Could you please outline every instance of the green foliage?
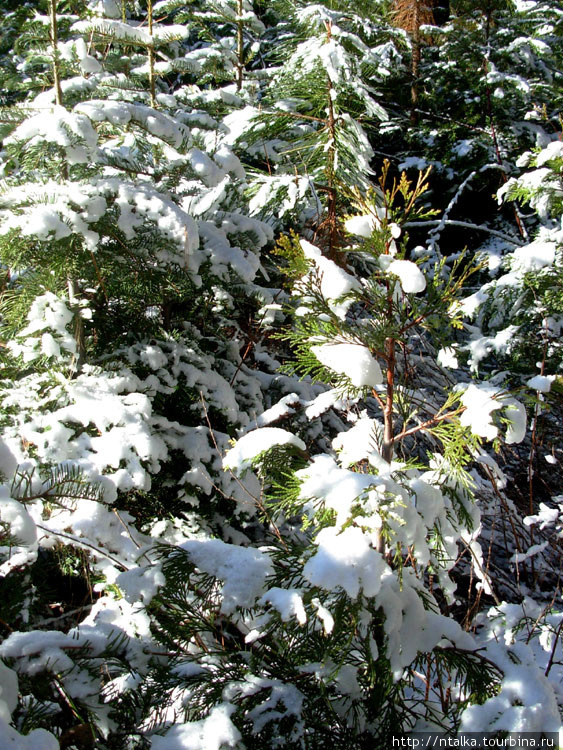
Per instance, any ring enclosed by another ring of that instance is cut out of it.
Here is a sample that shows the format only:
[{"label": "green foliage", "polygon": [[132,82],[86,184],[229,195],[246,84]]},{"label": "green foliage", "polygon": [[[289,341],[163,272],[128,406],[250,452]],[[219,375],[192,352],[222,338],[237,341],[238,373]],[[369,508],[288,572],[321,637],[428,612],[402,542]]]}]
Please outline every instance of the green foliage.
[{"label": "green foliage", "polygon": [[[525,665],[526,649],[507,651],[508,638],[524,638],[523,623],[495,622],[492,640],[472,626],[471,589],[479,582],[474,608],[518,591],[489,580],[497,556],[506,582],[527,566],[512,554],[530,548],[543,575],[557,551],[541,544],[551,505],[541,506],[531,531],[512,515],[498,555],[498,525],[505,520],[514,476],[500,465],[501,434],[524,415],[502,384],[522,384],[540,361],[553,391],[527,396],[535,415],[527,475],[532,488],[543,412],[559,398],[563,304],[559,229],[563,160],[552,132],[560,102],[560,20],[551,3],[451,2],[451,22],[426,34],[419,50],[419,111],[410,110],[412,38],[392,24],[389,0],[251,3],[246,0],[101,4],[57,1],[56,45],[45,14],[50,3],[24,4],[8,13],[0,44],[1,227],[0,550],[0,666],[19,679],[19,703],[7,732],[49,729],[62,746],[146,749],[168,733],[203,738],[219,718],[229,746],[300,749],[388,747],[396,734],[431,726],[453,734],[467,719],[466,708],[486,705],[478,720],[492,722],[487,702],[505,689],[501,666]],[[497,213],[492,195],[514,172],[520,151],[535,146],[531,176],[509,181],[504,193],[513,204]],[[559,640],[558,614],[539,605],[529,623]],[[538,267],[525,231],[553,249],[555,259]],[[506,706],[538,715],[532,697],[513,692]],[[553,695],[542,677],[541,711],[554,722]],[[540,671],[561,682],[553,650]],[[483,526],[491,546],[485,564],[476,537]],[[498,277],[482,288],[487,260]],[[491,382],[478,381],[480,361]]]},{"label": "green foliage", "polygon": [[34,471],[17,470],[13,478],[10,492],[11,496],[23,502],[31,502],[39,497],[50,504],[57,504],[61,498],[75,502],[82,499],[103,502],[103,491],[100,486],[93,484],[87,479],[77,466],[69,465],[59,465],[55,467],[42,469],[41,486],[39,493],[34,489]]},{"label": "green foliage", "polygon": [[278,238],[273,254],[281,258],[286,262],[279,268],[291,284],[305,275],[310,266],[307,261],[299,242],[299,238],[293,230],[289,235],[283,235]]}]

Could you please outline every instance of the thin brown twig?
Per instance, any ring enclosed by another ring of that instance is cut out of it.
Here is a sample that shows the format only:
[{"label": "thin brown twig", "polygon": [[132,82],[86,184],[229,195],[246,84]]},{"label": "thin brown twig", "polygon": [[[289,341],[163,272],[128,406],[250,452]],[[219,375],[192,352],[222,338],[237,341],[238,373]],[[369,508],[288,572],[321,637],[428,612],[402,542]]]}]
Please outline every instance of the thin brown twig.
[{"label": "thin brown twig", "polygon": [[95,271],[98,278],[99,283],[105,298],[107,304],[109,302],[109,297],[102,277],[96,260],[93,251],[90,251],[90,254]]},{"label": "thin brown twig", "polygon": [[499,499],[505,511],[512,529],[514,537],[514,541],[518,552],[522,553],[522,546],[520,543],[520,538],[516,530],[512,516],[504,498],[500,492],[496,481],[489,467],[485,464],[483,464],[484,470],[488,477],[495,494]]},{"label": "thin brown twig", "polygon": [[440,422],[457,416],[465,411],[466,407],[459,407],[456,409],[443,415],[436,415],[425,422],[403,431],[394,437],[395,442],[415,433],[428,428]]},{"label": "thin brown twig", "polygon": [[556,631],[554,640],[549,659],[544,674],[547,678],[550,672],[554,662],[555,651],[560,637],[563,626],[563,617]]},{"label": "thin brown twig", "polygon": [[560,592],[559,585],[555,591],[551,600],[542,610],[536,619],[531,627],[528,632],[528,636],[525,642],[528,644],[533,636],[535,630],[540,621],[552,607],[557,599]]},{"label": "thin brown twig", "polygon": [[63,532],[54,530],[36,523],[36,527],[49,534],[68,539],[80,547],[87,547],[91,549],[101,556],[113,562],[124,570],[129,570],[126,564],[111,555],[103,550],[88,542],[82,539]]}]

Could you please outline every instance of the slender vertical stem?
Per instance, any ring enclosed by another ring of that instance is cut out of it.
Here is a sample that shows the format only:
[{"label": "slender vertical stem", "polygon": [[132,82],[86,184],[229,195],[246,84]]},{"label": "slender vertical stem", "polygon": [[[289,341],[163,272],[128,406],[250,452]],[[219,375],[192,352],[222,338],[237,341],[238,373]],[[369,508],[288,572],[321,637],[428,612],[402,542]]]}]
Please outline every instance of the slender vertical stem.
[{"label": "slender vertical stem", "polygon": [[414,11],[412,41],[412,54],[411,73],[412,77],[411,88],[411,108],[410,119],[412,125],[416,125],[418,121],[418,114],[417,110],[419,101],[419,73],[421,58],[421,51],[420,28],[421,23],[420,12],[420,0],[414,0]]},{"label": "slender vertical stem", "polygon": [[[396,340],[392,337],[385,338],[386,379],[386,396],[383,408],[383,415],[384,429],[383,434],[382,457],[389,465],[393,459],[395,438],[394,434],[393,411],[395,369],[396,363]],[[390,321],[392,320],[393,310],[393,290],[394,284],[386,280],[387,292],[387,314]],[[377,551],[384,555],[385,552],[385,541],[383,536],[380,531],[376,545]]]},{"label": "slender vertical stem", "polygon": [[[529,514],[533,515],[535,511],[534,492],[535,461],[536,457],[538,442],[538,421],[541,413],[540,402],[540,394],[537,393],[532,425],[531,442],[528,464],[528,488]],[[544,375],[547,357],[549,340],[549,330],[546,320],[544,337],[543,352],[540,368],[540,375]],[[534,527],[530,526],[530,545],[534,544]],[[535,574],[534,558],[530,559],[532,576],[536,575]]]},{"label": "slender vertical stem", "polygon": [[[386,462],[391,463],[393,457],[395,437],[394,435],[393,414],[394,384],[396,361],[396,339],[388,336],[385,340],[385,354],[387,367],[386,374],[386,399],[383,411],[384,425],[382,456]],[[386,279],[385,283],[387,292],[387,319],[390,324],[394,317],[393,304],[394,283]],[[393,197],[389,202],[385,188],[385,183],[388,175],[389,163],[386,159],[380,183],[385,197],[385,225],[389,220],[389,210]],[[391,243],[389,238],[386,243],[385,250],[386,255],[390,254]]]},{"label": "slender vertical stem", "polygon": [[86,353],[84,328],[82,318],[76,302],[76,298],[78,294],[78,287],[77,283],[73,278],[69,277],[67,281],[68,296],[70,305],[74,308],[74,336],[77,350],[72,362],[72,370],[76,373],[80,373],[85,361],[85,357]]},{"label": "slender vertical stem", "polygon": [[327,204],[327,217],[329,232],[329,243],[328,256],[330,259],[335,260],[337,253],[338,240],[337,235],[337,215],[336,192],[334,181],[336,154],[334,143],[336,133],[335,118],[331,95],[332,89],[332,83],[329,78],[328,85],[328,127],[330,142],[326,172],[327,178],[327,193],[328,197]]},{"label": "slender vertical stem", "polygon": [[555,639],[554,637],[550,655],[546,669],[544,673],[545,677],[548,677],[553,665],[557,647],[558,642],[560,638],[563,627],[563,621],[561,621],[555,633]]},{"label": "slender vertical stem", "polygon": [[243,82],[244,60],[244,37],[243,39],[244,22],[242,18],[243,10],[243,0],[237,0],[237,19],[236,23],[237,45],[237,76],[236,83],[237,91],[241,90]]},{"label": "slender vertical stem", "polygon": [[[386,373],[386,398],[383,412],[384,426],[382,457],[388,464],[393,460],[394,443],[393,407],[394,391],[394,383],[396,359],[395,342],[394,338],[390,337],[385,340],[385,351],[387,368]],[[387,281],[388,293],[388,314],[392,317],[392,286]]]},{"label": "slender vertical stem", "polygon": [[[327,218],[329,246],[327,256],[334,261],[337,257],[338,245],[337,205],[336,200],[335,176],[336,154],[335,142],[336,136],[336,117],[333,102],[333,95],[334,87],[329,75],[327,78],[327,109],[328,113],[327,126],[329,137],[329,144],[326,171],[328,200],[327,201]],[[331,24],[327,21],[327,40],[331,40]]]},{"label": "slender vertical stem", "polygon": [[[82,319],[76,305],[76,298],[78,294],[78,286],[76,280],[69,275],[67,279],[68,298],[71,308],[75,308],[74,315],[75,326],[74,335],[77,351],[73,363],[72,368],[75,373],[80,372],[85,360],[85,337],[83,323]],[[56,6],[58,0],[49,0],[50,34],[50,38],[53,49],[53,73],[55,96],[55,101],[58,106],[63,106],[63,100],[58,59],[58,32]],[[61,166],[61,176],[66,182],[69,178],[69,175],[67,163],[63,162]]]},{"label": "slender vertical stem", "polygon": [[53,50],[53,59],[52,66],[54,83],[55,97],[56,104],[62,107],[63,103],[62,88],[61,88],[58,53],[58,33],[56,7],[56,0],[49,0],[50,34],[50,39]]},{"label": "slender vertical stem", "polygon": [[[495,150],[496,159],[498,164],[502,167],[502,156],[495,126],[492,102],[491,90],[488,85],[486,90],[487,100],[487,111],[489,122],[491,136]],[[519,216],[516,202],[513,202],[512,206],[515,219],[520,235],[524,238],[526,237],[526,231]],[[504,183],[506,183],[508,178],[505,172],[501,170],[501,178]],[[485,59],[485,68],[488,72],[488,61]]]},{"label": "slender vertical stem", "polygon": [[486,44],[489,45],[492,17],[492,9],[489,4],[485,11],[486,18],[485,31]]},{"label": "slender vertical stem", "polygon": [[[155,56],[154,43],[153,40],[148,49],[149,75],[150,101],[152,109],[157,107],[156,96]],[[153,32],[153,5],[152,0],[147,0],[147,9],[148,31],[151,36]]]}]

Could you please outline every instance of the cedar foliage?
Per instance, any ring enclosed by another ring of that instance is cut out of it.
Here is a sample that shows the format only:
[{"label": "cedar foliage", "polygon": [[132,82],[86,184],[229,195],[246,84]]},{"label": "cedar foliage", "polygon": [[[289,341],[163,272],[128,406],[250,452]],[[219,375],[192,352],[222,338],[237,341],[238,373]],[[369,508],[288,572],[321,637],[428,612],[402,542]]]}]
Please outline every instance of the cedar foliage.
[{"label": "cedar foliage", "polygon": [[562,281],[561,10],[550,2],[370,0],[362,3],[234,0],[132,3],[125,0],[42,0],[8,8],[1,42],[0,325],[0,735],[15,748],[137,750],[388,747],[398,734],[422,730],[457,731],[556,730],[560,724],[561,612],[557,599],[561,528]]}]

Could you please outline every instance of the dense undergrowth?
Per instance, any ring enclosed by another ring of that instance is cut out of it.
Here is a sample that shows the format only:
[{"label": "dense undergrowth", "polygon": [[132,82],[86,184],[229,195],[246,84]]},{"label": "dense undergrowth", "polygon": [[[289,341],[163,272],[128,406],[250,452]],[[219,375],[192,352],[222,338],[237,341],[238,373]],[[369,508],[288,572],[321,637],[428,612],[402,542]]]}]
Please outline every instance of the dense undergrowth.
[{"label": "dense undergrowth", "polygon": [[0,45],[2,89],[0,171],[1,345],[0,352],[0,745],[20,750],[88,749],[219,750],[228,748],[379,748],[412,731],[559,732],[563,702],[561,567],[562,510],[563,146],[560,121],[563,8],[540,0],[307,2],[50,0],[7,4]]}]

